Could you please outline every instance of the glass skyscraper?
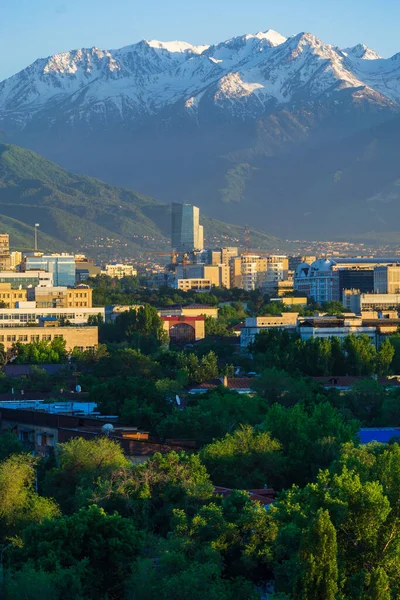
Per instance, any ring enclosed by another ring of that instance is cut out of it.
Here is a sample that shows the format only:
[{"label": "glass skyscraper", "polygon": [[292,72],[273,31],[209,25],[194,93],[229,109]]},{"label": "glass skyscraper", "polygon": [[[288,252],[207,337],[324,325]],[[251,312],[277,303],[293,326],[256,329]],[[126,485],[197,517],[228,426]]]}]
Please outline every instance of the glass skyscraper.
[{"label": "glass skyscraper", "polygon": [[43,270],[53,274],[53,286],[71,287],[75,287],[75,257],[72,255],[45,255],[41,256],[27,256],[25,260],[25,271],[34,270]]},{"label": "glass skyscraper", "polygon": [[195,250],[202,250],[204,245],[203,232],[203,226],[199,224],[200,216],[200,208],[188,204],[172,203],[172,249],[178,252],[189,252]]}]

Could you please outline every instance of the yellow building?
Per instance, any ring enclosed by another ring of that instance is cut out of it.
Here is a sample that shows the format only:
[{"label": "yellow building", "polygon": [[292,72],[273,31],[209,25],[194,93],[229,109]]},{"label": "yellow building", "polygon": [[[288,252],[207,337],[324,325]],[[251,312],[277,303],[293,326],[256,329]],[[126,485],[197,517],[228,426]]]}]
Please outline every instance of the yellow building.
[{"label": "yellow building", "polygon": [[283,303],[286,306],[297,306],[306,307],[307,305],[307,297],[280,297],[278,298],[273,298],[272,297],[271,302],[275,302],[274,301]]},{"label": "yellow building", "polygon": [[212,288],[212,284],[211,280],[207,279],[199,278],[191,278],[187,279],[176,279],[176,289],[184,291],[189,291],[193,290],[202,291],[210,291]]},{"label": "yellow building", "polygon": [[204,339],[205,335],[205,317],[203,316],[190,317],[186,316],[166,316],[161,317],[164,329],[168,334],[172,342],[181,343],[192,343],[198,340]]},{"label": "yellow building", "polygon": [[23,343],[30,343],[40,341],[53,341],[54,339],[61,338],[65,340],[67,352],[70,352],[76,348],[82,350],[93,350],[98,344],[98,327],[74,327],[70,326],[64,327],[56,327],[53,322],[53,326],[25,327],[8,327],[0,330],[0,343],[4,345],[5,350],[11,348],[16,342]]},{"label": "yellow building", "polygon": [[23,302],[27,301],[27,289],[21,289],[15,290],[11,288],[11,283],[0,283],[0,303],[4,304],[4,308],[16,308],[16,302]]},{"label": "yellow building", "polygon": [[39,287],[35,289],[35,299],[37,308],[92,308],[92,296],[93,290],[85,286],[75,288],[59,287]]}]

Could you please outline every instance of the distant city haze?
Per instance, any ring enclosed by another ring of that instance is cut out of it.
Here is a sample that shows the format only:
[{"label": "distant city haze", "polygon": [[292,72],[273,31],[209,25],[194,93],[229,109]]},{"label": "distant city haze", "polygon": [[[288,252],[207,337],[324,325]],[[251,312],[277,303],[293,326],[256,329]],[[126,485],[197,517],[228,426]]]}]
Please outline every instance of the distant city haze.
[{"label": "distant city haze", "polygon": [[142,39],[184,40],[194,44],[211,44],[240,34],[273,28],[288,37],[301,31],[311,31],[326,42],[344,47],[353,46],[361,41],[387,58],[399,51],[398,34],[398,24],[400,20],[400,3],[393,0],[361,0],[326,2],[318,0],[251,0],[245,3],[238,0],[205,0],[200,3],[191,3],[180,0],[149,0],[142,4],[134,0],[118,0],[114,3],[104,0],[68,0],[19,0],[2,4],[0,26],[0,80],[7,78],[41,57],[82,47],[116,48],[134,43]]}]

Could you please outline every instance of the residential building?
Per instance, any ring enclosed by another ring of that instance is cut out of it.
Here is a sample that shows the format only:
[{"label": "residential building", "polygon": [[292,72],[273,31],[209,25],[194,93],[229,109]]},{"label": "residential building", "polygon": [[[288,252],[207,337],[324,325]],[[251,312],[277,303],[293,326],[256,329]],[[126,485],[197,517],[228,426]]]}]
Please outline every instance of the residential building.
[{"label": "residential building", "polygon": [[22,261],[22,252],[16,251],[14,251],[10,253],[10,265],[11,269],[15,269],[20,266],[20,265]]},{"label": "residential building", "polygon": [[205,316],[162,316],[161,318],[163,322],[164,329],[169,335],[171,342],[178,343],[192,343],[205,338]]},{"label": "residential building", "polygon": [[221,263],[226,265],[230,265],[230,260],[233,258],[238,256],[238,248],[236,247],[225,247],[221,248]]},{"label": "residential building", "polygon": [[11,266],[10,248],[9,241],[9,234],[0,234],[0,271],[6,271],[10,270]]},{"label": "residential building", "polygon": [[379,266],[373,270],[373,290],[367,290],[369,291],[373,291],[377,294],[400,294],[400,264],[391,264],[393,265]]},{"label": "residential building", "polygon": [[172,249],[178,252],[190,252],[196,250],[202,250],[204,246],[204,235],[203,228],[200,224],[200,209],[194,205],[176,203],[172,203]]},{"label": "residential building", "polygon": [[267,266],[267,258],[254,254],[247,253],[237,257],[231,258],[230,265],[230,279],[231,287],[237,287],[245,289],[247,291],[251,291],[261,287],[266,280]]},{"label": "residential building", "polygon": [[272,329],[289,330],[295,333],[297,329],[298,313],[282,313],[281,315],[277,316],[254,317],[245,319],[245,326],[241,329],[240,340],[240,344],[242,348],[247,348],[250,343],[254,342],[256,335],[263,331],[266,331]]},{"label": "residential building", "polygon": [[105,307],[93,308],[38,308],[34,307],[34,303],[29,303],[29,306],[24,306],[23,302],[21,307],[6,309],[8,308],[0,308],[0,328],[23,326],[27,324],[39,324],[40,320],[44,318],[52,318],[58,320],[62,319],[70,322],[74,325],[78,325],[82,326],[87,324],[89,317],[99,315],[105,320]]},{"label": "residential building", "polygon": [[188,279],[186,280],[195,279],[202,279],[211,281],[211,286],[220,287],[230,287],[229,266],[222,264],[213,265],[205,264],[189,264],[184,266],[178,265],[175,269],[175,276],[176,280]]},{"label": "residential building", "polygon": [[34,327],[16,327],[15,325],[6,329],[0,329],[0,343],[4,345],[5,350],[9,349],[16,343],[26,343],[42,341],[52,341],[59,338],[65,340],[67,352],[70,352],[76,348],[82,350],[93,350],[98,344],[98,327],[93,326],[87,327],[75,327],[71,326],[61,327],[54,327],[44,326],[44,322],[42,326]]},{"label": "residential building", "polygon": [[41,270],[53,274],[53,282],[56,287],[60,286],[73,287],[75,284],[75,258],[73,255],[61,254],[62,255],[54,254],[52,255],[30,256],[25,256],[22,266],[22,270],[26,273],[33,270]]},{"label": "residential building", "polygon": [[133,265],[117,263],[118,264],[107,264],[104,273],[108,276],[112,278],[122,279],[124,277],[131,277],[129,276],[137,277],[137,270]]}]

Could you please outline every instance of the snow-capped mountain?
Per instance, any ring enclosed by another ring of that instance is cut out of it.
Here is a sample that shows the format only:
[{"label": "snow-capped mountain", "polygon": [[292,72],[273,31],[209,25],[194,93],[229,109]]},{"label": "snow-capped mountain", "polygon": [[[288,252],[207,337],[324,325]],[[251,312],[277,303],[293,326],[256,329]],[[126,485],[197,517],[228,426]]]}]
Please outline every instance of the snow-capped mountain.
[{"label": "snow-capped mountain", "polygon": [[38,115],[50,126],[59,121],[71,124],[110,123],[117,121],[134,123],[145,116],[154,115],[168,107],[181,103],[188,115],[194,116],[203,102],[212,103],[230,116],[244,119],[256,117],[277,106],[304,104],[330,97],[344,90],[350,90],[367,101],[384,105],[400,102],[400,77],[398,56],[384,61],[378,54],[361,44],[343,51],[324,43],[311,34],[302,33],[288,39],[273,30],[233,38],[213,46],[194,46],[184,42],[143,41],[118,50],[80,49],[38,60],[16,75],[0,83],[0,122],[5,126],[25,127]]},{"label": "snow-capped mountain", "polygon": [[184,42],[143,41],[120,49],[80,49],[37,60],[21,72],[0,83],[0,139],[29,148],[71,170],[166,200],[192,202],[218,219],[260,227],[280,237],[310,235],[324,223],[325,231],[343,232],[343,222],[348,224],[349,231],[371,231],[388,221],[381,213],[397,192],[400,175],[397,158],[400,135],[400,53],[385,59],[363,44],[343,49],[325,43],[308,32],[286,38],[273,30],[234,37],[218,44],[197,46]]}]

